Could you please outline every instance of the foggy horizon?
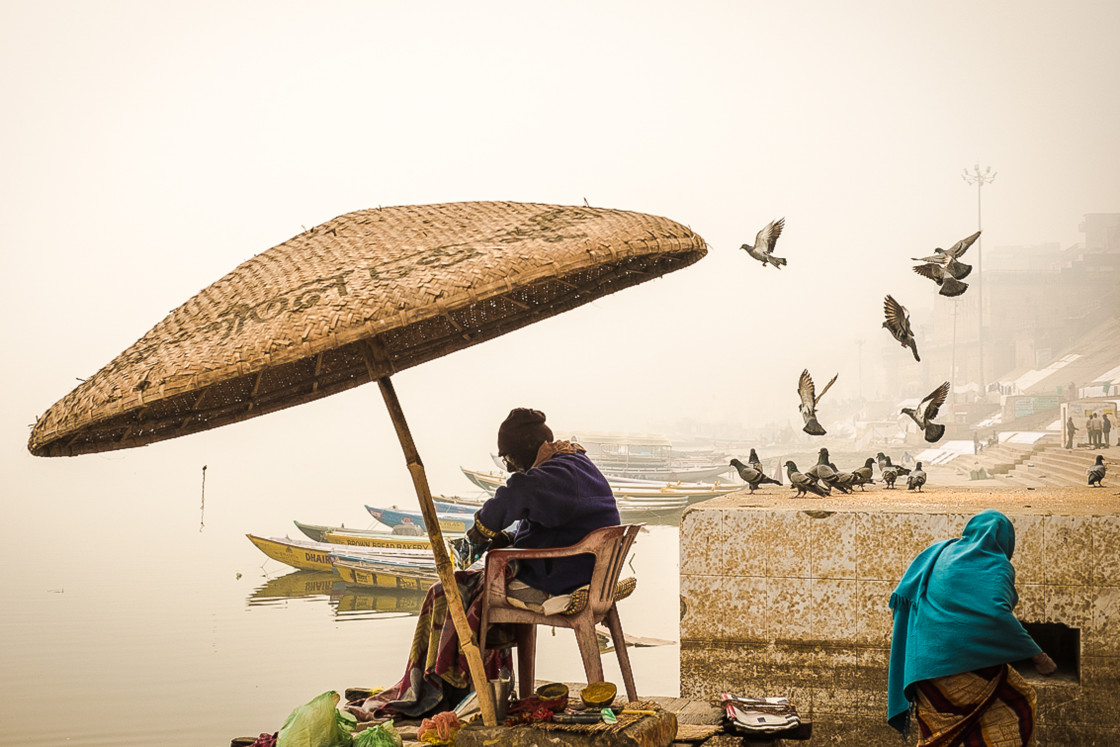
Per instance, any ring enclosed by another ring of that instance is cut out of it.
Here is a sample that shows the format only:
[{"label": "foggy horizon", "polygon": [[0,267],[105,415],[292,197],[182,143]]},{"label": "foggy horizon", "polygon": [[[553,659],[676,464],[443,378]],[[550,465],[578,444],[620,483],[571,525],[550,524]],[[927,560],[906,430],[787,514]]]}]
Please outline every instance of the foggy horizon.
[{"label": "foggy horizon", "polygon": [[[355,4],[315,10],[298,5],[216,4],[158,8],[115,3],[5,6],[0,87],[10,105],[3,125],[4,269],[13,280],[4,334],[19,364],[5,370],[6,466],[18,495],[112,494],[120,490],[180,490],[193,501],[200,467],[209,463],[213,500],[268,505],[260,494],[326,494],[333,515],[371,486],[409,501],[412,487],[380,396],[373,386],[208,433],[137,449],[65,460],[32,458],[25,447],[33,420],[195,293],[252,256],[338,215],[368,207],[491,199],[637,210],[684,223],[708,241],[709,255],[693,266],[393,377],[437,493],[468,490],[457,466],[489,470],[497,425],[512,406],[539,407],[557,429],[657,432],[683,421],[800,427],[795,382],[806,367],[820,385],[837,372],[840,378],[821,406],[826,419],[859,395],[893,401],[926,394],[917,384],[895,391],[876,385],[882,366],[906,366],[909,355],[882,328],[882,297],[889,292],[909,309],[916,329],[937,313],[936,286],[913,273],[910,259],[950,245],[977,229],[977,194],[960,174],[977,164],[999,174],[983,191],[983,256],[1005,247],[1078,244],[1085,214],[1120,212],[1119,96],[1111,79],[1120,57],[1112,36],[1120,11],[1113,3],[907,6],[870,2],[843,6],[619,4],[441,6],[437,16],[407,6]],[[768,220],[787,219],[775,253],[789,260],[781,271],[763,267],[740,250]],[[948,370],[924,373],[922,384],[948,379]]]}]

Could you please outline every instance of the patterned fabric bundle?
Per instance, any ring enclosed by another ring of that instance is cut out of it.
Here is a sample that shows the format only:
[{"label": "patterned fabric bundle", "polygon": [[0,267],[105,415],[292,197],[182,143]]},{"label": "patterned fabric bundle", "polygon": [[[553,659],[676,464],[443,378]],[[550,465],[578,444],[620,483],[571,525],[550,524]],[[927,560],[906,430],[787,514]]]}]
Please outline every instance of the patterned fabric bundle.
[{"label": "patterned fabric bundle", "polygon": [[[350,703],[347,709],[362,721],[385,715],[419,718],[438,711],[452,709],[471,687],[466,659],[459,647],[459,639],[448,610],[443,585],[437,583],[429,589],[422,606],[404,675],[398,684],[360,701]],[[477,633],[480,626],[482,595],[482,570],[454,572],[471,629]],[[485,668],[487,678],[496,678],[502,665],[512,670],[512,660],[508,646],[513,644],[506,631],[499,626],[490,630]]]},{"label": "patterned fabric bundle", "polygon": [[919,747],[948,747],[952,745],[974,745],[986,747],[1017,747],[1035,744],[1033,732],[1036,698],[1035,691],[1014,668],[1004,664],[974,671],[918,682],[917,687],[915,718],[919,727]]}]

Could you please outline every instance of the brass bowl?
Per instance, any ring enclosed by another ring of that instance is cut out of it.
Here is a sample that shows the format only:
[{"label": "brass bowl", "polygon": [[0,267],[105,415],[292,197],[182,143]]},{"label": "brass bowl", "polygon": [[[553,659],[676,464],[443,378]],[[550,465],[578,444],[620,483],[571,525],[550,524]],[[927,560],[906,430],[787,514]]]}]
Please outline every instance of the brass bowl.
[{"label": "brass bowl", "polygon": [[607,682],[597,682],[590,684],[581,690],[580,696],[585,707],[593,709],[601,709],[610,706],[613,702],[617,693],[617,685]]},{"label": "brass bowl", "polygon": [[548,683],[537,688],[535,694],[542,704],[554,711],[562,710],[566,707],[568,702],[569,690],[568,686],[562,683]]}]

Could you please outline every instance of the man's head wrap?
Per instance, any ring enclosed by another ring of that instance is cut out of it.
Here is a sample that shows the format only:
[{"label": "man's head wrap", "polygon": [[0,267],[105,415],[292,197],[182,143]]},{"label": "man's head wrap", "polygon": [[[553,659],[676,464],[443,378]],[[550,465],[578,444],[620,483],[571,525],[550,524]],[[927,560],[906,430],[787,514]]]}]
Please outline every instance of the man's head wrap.
[{"label": "man's head wrap", "polygon": [[498,429],[498,447],[499,455],[508,458],[514,465],[523,470],[533,465],[540,447],[544,442],[553,440],[553,433],[545,423],[546,417],[542,411],[526,408],[514,408]]}]

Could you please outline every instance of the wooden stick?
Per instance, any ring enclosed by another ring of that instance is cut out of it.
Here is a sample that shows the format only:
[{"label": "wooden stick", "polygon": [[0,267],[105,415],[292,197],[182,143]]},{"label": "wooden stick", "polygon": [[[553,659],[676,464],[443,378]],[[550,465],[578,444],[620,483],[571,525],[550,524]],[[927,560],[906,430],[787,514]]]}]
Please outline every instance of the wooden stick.
[{"label": "wooden stick", "polygon": [[476,691],[484,724],[488,726],[497,726],[497,721],[494,701],[475,634],[468,621],[454,576],[454,568],[446,548],[424,469],[389,376],[378,376],[377,380],[406,458],[407,466],[410,471],[436,561],[436,567],[446,596],[447,608],[459,637],[459,644],[466,658],[472,682]]}]

